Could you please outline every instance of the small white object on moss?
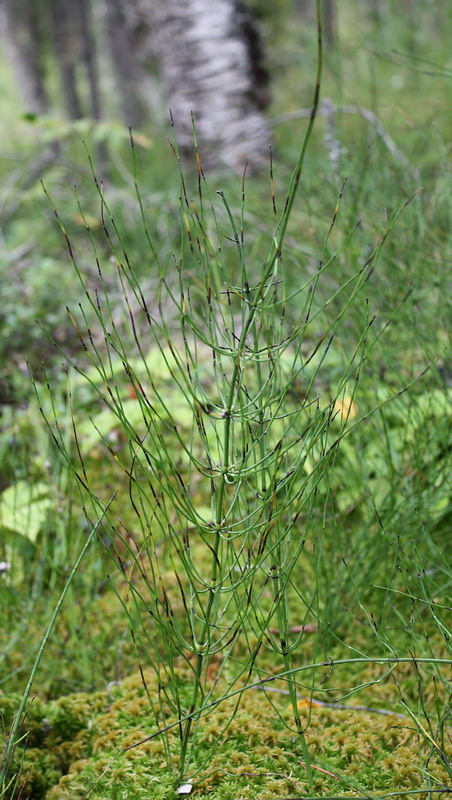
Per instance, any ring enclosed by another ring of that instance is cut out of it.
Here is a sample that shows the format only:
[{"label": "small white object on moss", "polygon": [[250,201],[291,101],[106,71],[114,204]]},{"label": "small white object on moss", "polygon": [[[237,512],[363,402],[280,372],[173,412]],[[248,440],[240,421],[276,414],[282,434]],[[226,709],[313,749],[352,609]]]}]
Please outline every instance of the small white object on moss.
[{"label": "small white object on moss", "polygon": [[177,790],[177,794],[189,794],[191,791],[193,787],[191,782],[187,782],[179,787]]}]

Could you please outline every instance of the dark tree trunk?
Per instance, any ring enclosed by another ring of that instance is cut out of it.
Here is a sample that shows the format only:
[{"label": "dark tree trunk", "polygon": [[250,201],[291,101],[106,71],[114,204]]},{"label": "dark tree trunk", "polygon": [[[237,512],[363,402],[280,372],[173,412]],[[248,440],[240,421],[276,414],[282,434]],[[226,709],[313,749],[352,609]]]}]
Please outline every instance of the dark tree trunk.
[{"label": "dark tree trunk", "polygon": [[41,18],[42,4],[37,0],[33,2],[26,0],[4,0],[0,5],[0,26],[2,31],[6,49],[15,75],[25,110],[34,114],[42,113],[47,109],[48,101],[44,83],[44,76],[42,62],[42,50],[43,42]]},{"label": "dark tree trunk", "polygon": [[52,16],[52,28],[54,48],[57,58],[60,75],[63,99],[69,119],[76,119],[82,117],[82,109],[77,87],[76,70],[80,55],[80,33],[75,4],[69,0],[51,0],[50,9]]},{"label": "dark tree trunk", "polygon": [[324,0],[323,4],[324,14],[325,41],[330,47],[334,48],[337,43],[337,15],[336,0]]},{"label": "dark tree trunk", "polygon": [[383,16],[383,7],[382,9],[383,4],[382,0],[370,0],[370,4],[372,15],[375,21],[380,22]]},{"label": "dark tree trunk", "polygon": [[137,67],[136,55],[130,33],[127,17],[127,3],[122,0],[107,0],[106,7],[106,13],[109,43],[122,112],[123,119],[126,125],[133,127],[140,126],[145,116],[143,106],[139,96],[140,71]]},{"label": "dark tree trunk", "polygon": [[[96,47],[96,39],[93,28],[93,22],[91,10],[90,0],[77,0],[79,17],[81,46],[81,55],[87,75],[89,91],[89,108],[90,116],[95,120],[100,120],[102,117],[102,107],[97,66]],[[108,178],[109,168],[108,148],[105,142],[99,142],[97,145],[98,164],[97,166],[104,180]]]},{"label": "dark tree trunk", "polygon": [[86,70],[88,80],[90,100],[90,114],[93,119],[98,120],[101,118],[101,104],[96,57],[96,45],[92,27],[91,8],[90,10],[89,0],[78,0],[78,8],[80,24],[81,52],[82,57]]}]

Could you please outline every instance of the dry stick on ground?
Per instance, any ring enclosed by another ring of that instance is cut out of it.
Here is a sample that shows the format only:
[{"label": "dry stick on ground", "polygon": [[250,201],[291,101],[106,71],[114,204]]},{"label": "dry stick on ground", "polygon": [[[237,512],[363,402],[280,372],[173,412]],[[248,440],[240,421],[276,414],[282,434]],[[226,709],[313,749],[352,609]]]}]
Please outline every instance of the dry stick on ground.
[{"label": "dry stick on ground", "polygon": [[[392,138],[385,129],[381,121],[374,112],[366,108],[356,105],[336,105],[332,103],[331,99],[325,98],[322,102],[318,111],[318,115],[330,118],[332,114],[358,114],[370,124],[391,154],[396,162],[409,172],[417,182],[419,179],[419,171],[414,167],[406,156],[397,146]],[[309,118],[311,113],[310,109],[301,109],[294,111],[285,113],[273,118],[270,125],[273,127],[283,123],[300,119]]]},{"label": "dry stick on ground", "polygon": [[[373,707],[369,707],[361,705],[343,704],[335,702],[327,702],[308,698],[308,697],[297,694],[297,697],[301,700],[323,707],[334,709],[344,710],[361,711],[391,716],[396,716],[400,718],[406,718],[405,714],[395,712],[384,709],[378,709]],[[288,690],[273,687],[255,686],[254,689],[286,695],[290,694]]]}]

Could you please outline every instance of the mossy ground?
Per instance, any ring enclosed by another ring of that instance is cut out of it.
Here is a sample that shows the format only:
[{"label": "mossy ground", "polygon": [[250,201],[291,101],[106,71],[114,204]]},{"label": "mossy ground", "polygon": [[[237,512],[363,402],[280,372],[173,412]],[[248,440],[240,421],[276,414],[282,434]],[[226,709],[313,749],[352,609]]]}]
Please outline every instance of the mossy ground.
[{"label": "mossy ground", "polygon": [[[255,690],[243,692],[237,709],[237,697],[224,701],[202,720],[197,732],[188,775],[193,777],[193,796],[217,800],[260,799],[308,795],[375,795],[447,785],[447,777],[436,750],[420,739],[411,718],[396,713],[387,715],[352,709],[328,708],[300,699],[299,706],[313,763],[313,783],[309,789],[301,747],[292,731],[290,704],[286,695]],[[19,783],[21,797],[36,800],[77,800],[88,793],[91,800],[134,800],[142,796],[165,800],[175,795],[180,741],[177,728],[150,741],[139,744],[156,730],[141,676],[138,672],[105,692],[73,694],[45,704],[36,697],[30,706],[24,728],[29,733],[16,753],[14,769],[22,768]],[[17,698],[0,694],[0,706],[6,729],[17,706]],[[145,670],[144,678],[152,700],[158,704],[158,685],[154,673]],[[186,668],[181,668],[177,676],[189,699],[190,675]],[[277,713],[270,709],[269,699]]]}]

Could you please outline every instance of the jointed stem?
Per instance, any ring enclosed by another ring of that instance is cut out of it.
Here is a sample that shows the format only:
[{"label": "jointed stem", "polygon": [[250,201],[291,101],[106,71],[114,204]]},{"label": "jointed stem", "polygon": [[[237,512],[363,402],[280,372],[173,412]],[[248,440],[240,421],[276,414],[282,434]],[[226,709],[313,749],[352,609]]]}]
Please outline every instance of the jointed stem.
[{"label": "jointed stem", "polygon": [[[313,106],[310,121],[300,149],[298,160],[289,188],[286,206],[276,229],[274,247],[265,267],[260,282],[253,298],[249,297],[249,301],[246,306],[246,315],[235,354],[226,405],[224,409],[223,464],[216,500],[215,518],[216,534],[212,550],[211,573],[211,582],[200,640],[197,644],[197,662],[190,711],[187,718],[182,741],[179,773],[182,779],[184,775],[188,744],[196,709],[205,659],[209,653],[209,628],[212,609],[219,586],[217,586],[219,560],[218,556],[221,540],[221,531],[225,525],[223,506],[226,488],[229,477],[231,438],[233,414],[242,358],[248,334],[253,331],[256,344],[257,333],[255,323],[257,312],[262,306],[266,291],[267,284],[279,260],[290,215],[298,189],[308,143],[310,139],[319,104],[322,56],[321,3],[317,0],[318,40],[318,62]],[[309,783],[312,787],[312,775],[308,750],[302,729],[297,707],[295,690],[293,680],[289,678],[289,687],[296,725],[301,739]],[[290,653],[283,651],[284,660],[287,672],[291,675],[291,662]],[[240,251],[242,276],[246,275],[244,268],[242,244]],[[284,624],[287,629],[287,619]]]}]

